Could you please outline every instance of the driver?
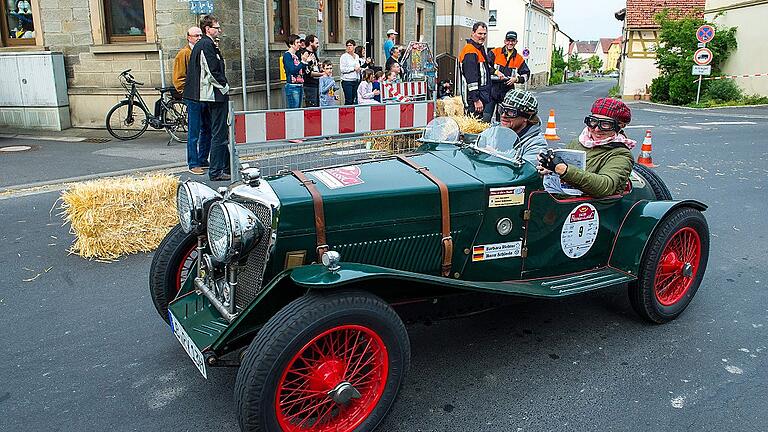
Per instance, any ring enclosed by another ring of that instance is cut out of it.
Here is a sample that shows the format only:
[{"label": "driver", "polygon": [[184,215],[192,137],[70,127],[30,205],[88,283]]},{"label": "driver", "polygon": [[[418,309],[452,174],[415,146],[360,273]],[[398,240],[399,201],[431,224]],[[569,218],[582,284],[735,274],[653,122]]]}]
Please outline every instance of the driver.
[{"label": "driver", "polygon": [[558,174],[562,180],[595,198],[600,198],[620,193],[624,190],[633,166],[633,158],[630,150],[636,145],[636,141],[629,139],[622,129],[631,121],[631,112],[628,106],[620,100],[609,98],[600,98],[593,103],[590,115],[584,118],[585,127],[581,133],[578,140],[567,145],[566,149],[586,151],[586,169],[570,166],[550,150],[539,155],[539,165],[537,169],[542,176],[554,172]]},{"label": "driver", "polygon": [[[538,110],[538,102],[532,92],[515,89],[511,89],[506,93],[503,100],[498,106],[497,111],[500,115],[500,123],[497,127],[504,127],[512,129],[519,137],[519,141],[515,143],[513,149],[515,159],[521,158],[536,165],[539,153],[545,151],[547,146],[540,129],[540,120],[537,114]],[[493,131],[492,127],[481,133],[481,137],[489,138]]]}]

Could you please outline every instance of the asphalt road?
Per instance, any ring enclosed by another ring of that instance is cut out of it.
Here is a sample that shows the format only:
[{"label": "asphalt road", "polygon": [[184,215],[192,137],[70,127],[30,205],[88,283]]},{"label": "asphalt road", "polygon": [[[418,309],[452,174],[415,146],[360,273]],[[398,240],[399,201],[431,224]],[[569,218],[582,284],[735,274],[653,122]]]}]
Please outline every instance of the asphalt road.
[{"label": "asphalt road", "polygon": [[[768,431],[768,333],[766,196],[768,167],[768,112],[761,108],[690,112],[634,103],[631,136],[640,141],[646,128],[652,131],[657,170],[677,198],[698,198],[711,206],[705,213],[712,233],[709,265],[702,286],[687,311],[676,321],[659,327],[643,323],[632,313],[622,289],[554,301],[535,301],[467,318],[409,327],[413,365],[398,401],[380,431],[592,431],[617,430]],[[204,381],[157,314],[146,291],[150,255],[131,256],[114,263],[89,262],[65,252],[72,238],[53,209],[57,192],[0,199],[0,347],[0,431],[60,431],[237,430],[233,404],[234,369],[214,369]],[[593,99],[604,95],[613,82],[603,81],[549,88],[539,94],[543,113],[555,107],[560,135],[564,140],[574,139]]]}]

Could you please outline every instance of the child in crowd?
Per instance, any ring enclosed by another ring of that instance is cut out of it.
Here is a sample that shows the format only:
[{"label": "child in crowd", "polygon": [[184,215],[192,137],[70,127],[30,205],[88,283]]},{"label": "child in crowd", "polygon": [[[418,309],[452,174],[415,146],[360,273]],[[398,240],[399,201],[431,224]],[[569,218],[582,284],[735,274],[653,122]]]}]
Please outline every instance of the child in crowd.
[{"label": "child in crowd", "polygon": [[366,69],[363,73],[362,78],[357,90],[358,102],[360,104],[379,104],[374,98],[375,96],[380,95],[380,90],[373,90],[374,71],[370,69]]},{"label": "child in crowd", "polygon": [[394,69],[390,69],[386,74],[386,78],[382,84],[382,88],[387,88],[390,97],[387,101],[404,102],[408,102],[411,100],[409,98],[399,93],[397,89],[393,84],[396,84],[400,82],[399,75],[398,71]]},{"label": "child in crowd", "polygon": [[[372,86],[373,90],[381,92],[384,73],[380,70],[379,70],[375,72],[374,79]],[[381,103],[381,94],[379,94],[374,96],[374,98],[377,102]]]},{"label": "child in crowd", "polygon": [[322,70],[324,74],[319,80],[320,107],[331,106],[336,106],[338,98],[335,93],[339,90],[339,87],[334,80],[333,75],[333,62],[327,60],[322,63]]}]

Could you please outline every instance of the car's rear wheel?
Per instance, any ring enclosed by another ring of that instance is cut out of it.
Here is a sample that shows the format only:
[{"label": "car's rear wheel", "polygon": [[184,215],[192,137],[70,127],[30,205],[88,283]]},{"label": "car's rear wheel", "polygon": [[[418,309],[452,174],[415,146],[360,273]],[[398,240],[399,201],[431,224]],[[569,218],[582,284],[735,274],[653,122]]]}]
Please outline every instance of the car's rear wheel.
[{"label": "car's rear wheel", "polygon": [[197,258],[197,239],[195,235],[186,233],[182,230],[180,225],[175,225],[162,241],[154,255],[151,266],[149,283],[151,296],[156,309],[162,318],[168,323],[168,305],[178,294],[184,282],[194,268]]},{"label": "car's rear wheel", "polygon": [[685,207],[676,209],[663,219],[648,242],[642,259],[637,281],[629,285],[629,297],[634,310],[643,318],[654,323],[664,323],[674,319],[684,311],[694,296],[702,280],[708,259],[709,247],[709,230],[706,220],[701,212],[695,209]]},{"label": "car's rear wheel", "polygon": [[310,293],[291,302],[272,317],[258,333],[246,351],[237,376],[235,392],[239,425],[242,431],[371,431],[380,423],[393,404],[410,363],[410,347],[407,332],[398,315],[381,299],[365,292],[339,292],[327,294]]},{"label": "car's rear wheel", "polygon": [[653,191],[656,200],[672,200],[672,195],[668,188],[661,178],[652,170],[645,166],[635,163],[632,169],[643,178]]}]

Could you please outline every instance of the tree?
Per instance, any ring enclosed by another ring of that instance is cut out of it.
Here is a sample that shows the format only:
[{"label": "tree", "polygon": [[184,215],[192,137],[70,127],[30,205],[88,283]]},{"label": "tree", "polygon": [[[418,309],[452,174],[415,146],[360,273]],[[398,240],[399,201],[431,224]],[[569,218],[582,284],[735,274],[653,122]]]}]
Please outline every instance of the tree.
[{"label": "tree", "polygon": [[591,72],[595,73],[596,72],[603,66],[603,62],[597,55],[593,55],[587,60],[587,64]]},{"label": "tree", "polygon": [[713,52],[712,69],[712,75],[720,75],[722,66],[732,51],[736,49],[737,45],[735,34],[736,28],[719,27],[700,18],[693,16],[680,16],[677,12],[667,9],[656,15],[655,20],[660,25],[659,38],[659,44],[656,49],[656,64],[660,71],[660,76],[653,80],[651,88],[653,101],[668,102],[678,105],[688,104],[695,100],[697,84],[695,78],[691,73],[694,52],[698,49],[695,30],[703,24],[709,24],[716,28],[716,37],[706,45]]},{"label": "tree", "polygon": [[563,76],[567,63],[564,58],[563,51],[563,47],[559,47],[554,49],[552,53],[552,57],[550,77],[550,85],[563,83]]},{"label": "tree", "polygon": [[574,72],[580,71],[584,63],[584,60],[580,59],[576,54],[572,54],[568,59],[567,63],[567,67],[569,71]]}]

